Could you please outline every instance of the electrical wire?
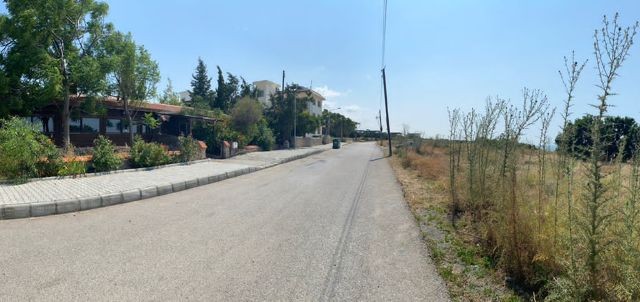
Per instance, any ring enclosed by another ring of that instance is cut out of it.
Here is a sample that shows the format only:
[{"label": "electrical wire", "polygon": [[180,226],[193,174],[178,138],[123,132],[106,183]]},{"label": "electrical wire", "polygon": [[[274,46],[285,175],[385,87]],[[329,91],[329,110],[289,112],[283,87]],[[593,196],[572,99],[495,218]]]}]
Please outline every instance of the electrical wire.
[{"label": "electrical wire", "polygon": [[[381,70],[385,68],[386,43],[386,38],[387,16],[387,0],[383,0],[383,4],[382,27],[382,35],[381,58],[381,67],[380,65]],[[382,108],[383,94],[383,80],[381,76],[380,81],[380,85],[379,112],[380,113]],[[379,113],[379,120],[380,124],[382,124],[382,117]]]}]

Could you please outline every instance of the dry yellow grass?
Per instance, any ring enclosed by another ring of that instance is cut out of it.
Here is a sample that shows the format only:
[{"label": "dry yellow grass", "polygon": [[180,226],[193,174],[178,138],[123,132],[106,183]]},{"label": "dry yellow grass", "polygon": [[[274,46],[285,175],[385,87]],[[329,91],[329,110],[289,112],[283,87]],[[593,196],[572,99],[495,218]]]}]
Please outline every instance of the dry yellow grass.
[{"label": "dry yellow grass", "polygon": [[424,240],[429,249],[440,274],[447,284],[453,301],[518,301],[519,299],[505,286],[501,272],[493,269],[480,254],[476,244],[477,236],[463,226],[453,230],[450,222],[449,211],[448,170],[448,156],[446,149],[423,144],[419,154],[413,151],[407,151],[406,156],[395,156],[390,160],[398,181],[402,184],[404,196],[421,228]]}]

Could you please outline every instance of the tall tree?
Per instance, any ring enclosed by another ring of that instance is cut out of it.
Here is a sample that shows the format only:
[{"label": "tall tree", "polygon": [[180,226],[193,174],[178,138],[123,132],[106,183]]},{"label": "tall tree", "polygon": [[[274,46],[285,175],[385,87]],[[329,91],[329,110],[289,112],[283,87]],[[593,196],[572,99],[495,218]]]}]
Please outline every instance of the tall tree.
[{"label": "tall tree", "polygon": [[213,102],[214,98],[214,94],[211,88],[211,79],[208,75],[207,67],[201,58],[198,58],[198,63],[195,72],[192,76],[191,87],[192,88],[189,92],[191,99],[192,106],[198,108],[209,108]]},{"label": "tall tree", "polygon": [[229,113],[234,106],[240,95],[241,95],[239,87],[240,82],[237,76],[227,72],[227,77],[226,81],[220,66],[217,66],[218,74],[217,83],[218,87],[217,87],[215,100],[212,107],[214,108],[218,108],[224,112]]},{"label": "tall tree", "polygon": [[129,127],[129,142],[133,145],[134,137],[134,117],[138,109],[144,105],[147,99],[156,95],[156,86],[160,78],[158,65],[151,57],[148,51],[142,46],[137,46],[133,40],[131,34],[123,34],[119,32],[114,32],[105,40],[104,47],[104,58],[107,63],[109,74],[111,92],[118,96],[118,100],[122,102]]},{"label": "tall tree", "polygon": [[10,87],[16,88],[12,95],[26,95],[25,91],[31,92],[36,97],[29,97],[28,102],[48,102],[52,100],[60,100],[63,131],[63,143],[66,148],[70,145],[69,126],[71,94],[90,94],[99,93],[104,87],[104,76],[99,63],[94,56],[95,48],[109,26],[104,20],[109,6],[105,3],[93,0],[34,0],[30,1],[16,0],[5,0],[8,15],[4,26],[12,47],[7,54],[7,70],[9,74]]},{"label": "tall tree", "polygon": [[312,115],[308,112],[307,103],[313,101],[310,94],[305,95],[300,93],[303,89],[298,84],[292,84],[285,87],[284,96],[281,91],[277,91],[271,98],[272,106],[265,110],[265,116],[271,129],[273,129],[277,142],[281,143],[292,138],[294,134],[294,102],[296,102],[296,117],[298,134],[303,134],[308,132],[312,132],[317,128],[320,123],[319,118]]},{"label": "tall tree", "polygon": [[172,85],[172,81],[169,77],[168,80],[167,86],[163,92],[163,93],[159,100],[162,104],[176,105],[178,106],[182,105],[182,103],[179,96],[174,90]]},{"label": "tall tree", "polygon": [[251,97],[257,97],[256,93],[257,93],[255,86],[251,84],[246,82],[246,80],[242,77],[240,77],[241,82],[240,87],[240,96],[238,97],[243,98],[248,96]]}]

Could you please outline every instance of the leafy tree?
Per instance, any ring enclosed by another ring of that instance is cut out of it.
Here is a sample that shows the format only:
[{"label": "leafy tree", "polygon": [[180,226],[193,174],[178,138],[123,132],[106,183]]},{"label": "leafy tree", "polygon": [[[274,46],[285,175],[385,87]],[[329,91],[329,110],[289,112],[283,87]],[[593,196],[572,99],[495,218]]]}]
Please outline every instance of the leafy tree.
[{"label": "leafy tree", "polygon": [[321,119],[322,124],[325,126],[325,134],[327,134],[336,137],[340,137],[344,136],[351,137],[355,137],[355,133],[358,123],[343,115],[339,113],[334,112],[330,112],[325,109],[322,114]]},{"label": "leafy tree", "polygon": [[[631,159],[636,149],[637,144],[640,143],[640,128],[633,118],[628,117],[606,116],[601,126],[600,140],[603,147],[602,160],[612,160],[618,157],[620,153],[620,149],[624,147],[622,151],[623,160],[627,160]],[[560,133],[555,141],[560,145],[560,137],[566,137],[567,143],[562,145],[570,146],[568,152],[578,158],[585,159],[590,157],[593,144],[593,137],[592,132],[594,119],[595,117],[591,115],[586,115],[577,119],[573,122],[569,122],[565,128],[565,134]]]},{"label": "leafy tree", "polygon": [[257,123],[263,118],[262,107],[258,101],[247,97],[245,97],[237,102],[231,111],[231,122],[233,129],[243,134],[251,141],[258,133]]},{"label": "leafy tree", "polygon": [[131,34],[123,34],[119,32],[114,32],[105,40],[104,47],[104,57],[108,65],[111,92],[117,95],[124,108],[128,125],[130,125],[129,138],[130,144],[133,145],[134,141],[134,135],[133,131],[134,121],[133,117],[136,115],[138,109],[146,102],[145,100],[156,95],[156,86],[160,78],[158,65],[151,57],[148,51],[142,46],[137,46],[133,40]]},{"label": "leafy tree", "polygon": [[174,90],[172,85],[172,81],[169,77],[168,80],[167,86],[163,92],[163,93],[159,100],[160,103],[165,104],[180,106],[182,103],[179,96]]},{"label": "leafy tree", "polygon": [[9,43],[10,47],[3,59],[4,66],[8,76],[3,79],[11,89],[8,106],[24,110],[55,100],[61,100],[63,143],[65,147],[70,146],[69,126],[70,110],[70,94],[96,94],[104,88],[104,74],[94,54],[96,48],[105,31],[112,26],[104,22],[108,9],[108,4],[93,0],[78,1],[74,0],[35,0],[31,1],[15,0],[5,0],[8,16],[3,18],[2,25],[3,39]]},{"label": "leafy tree", "polygon": [[299,112],[296,123],[296,128],[298,135],[303,135],[306,133],[314,133],[320,125],[320,117],[318,117],[305,110],[306,111]]},{"label": "leafy tree", "polygon": [[319,124],[319,120],[308,113],[307,103],[312,100],[310,94],[305,95],[301,95],[302,87],[296,84],[286,86],[284,93],[278,90],[271,98],[272,106],[265,111],[265,115],[269,124],[275,135],[277,143],[281,143],[292,138],[293,134],[294,114],[294,102],[296,102],[296,114],[297,123],[296,127],[298,133],[313,132]]},{"label": "leafy tree", "polygon": [[211,79],[208,75],[207,67],[204,63],[201,58],[198,58],[198,62],[195,73],[192,76],[191,87],[193,88],[189,92],[191,99],[191,105],[196,108],[210,108],[214,100],[214,93],[211,88]]}]

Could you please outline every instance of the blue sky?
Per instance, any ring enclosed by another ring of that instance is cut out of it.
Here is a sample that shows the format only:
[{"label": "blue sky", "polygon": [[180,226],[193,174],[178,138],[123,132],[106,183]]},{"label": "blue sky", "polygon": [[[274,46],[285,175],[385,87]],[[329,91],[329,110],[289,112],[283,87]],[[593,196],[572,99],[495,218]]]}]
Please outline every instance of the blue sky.
[{"label": "blue sky", "polygon": [[[578,88],[574,117],[593,111],[588,105],[596,101],[596,76],[593,63],[593,31],[601,25],[602,15],[620,12],[623,25],[640,19],[640,1],[575,0],[567,1],[514,1],[389,0],[386,62],[392,131],[400,131],[405,123],[413,131],[422,132],[427,136],[444,135],[448,132],[447,107],[468,109],[482,106],[487,96],[499,95],[519,104],[523,86],[545,90],[553,106],[561,106],[564,95],[557,71],[562,67],[564,56],[575,50],[578,58],[590,59]],[[381,26],[382,0],[250,1],[206,1],[202,0],[152,1],[109,0],[110,10],[108,19],[120,30],[132,32],[137,42],[146,46],[159,63],[163,79],[158,88],[161,92],[170,77],[176,90],[187,90],[198,57],[202,57],[215,79],[215,66],[251,81],[265,79],[280,82],[281,70],[286,69],[287,81],[315,87],[327,95],[327,104],[361,123],[361,128],[377,129],[376,115],[380,105]],[[612,114],[631,116],[640,121],[640,48],[636,45],[613,88],[620,94],[612,98]],[[552,131],[555,136],[560,122],[557,116]]]}]

